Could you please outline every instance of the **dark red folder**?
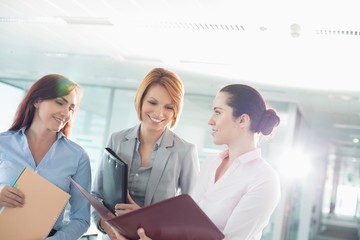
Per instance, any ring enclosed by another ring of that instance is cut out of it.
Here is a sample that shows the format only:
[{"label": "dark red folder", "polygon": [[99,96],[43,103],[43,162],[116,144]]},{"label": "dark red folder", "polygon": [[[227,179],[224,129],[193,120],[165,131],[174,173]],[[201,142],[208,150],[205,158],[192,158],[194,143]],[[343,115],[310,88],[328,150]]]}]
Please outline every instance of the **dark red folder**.
[{"label": "dark red folder", "polygon": [[110,211],[97,199],[79,185],[70,176],[69,178],[94,208],[102,219],[106,221],[119,231],[121,234],[129,239],[138,239],[137,229],[141,227],[144,228],[147,235],[154,240],[220,240],[224,238],[223,234],[193,200],[189,195],[184,194],[147,206],[120,216],[116,216]]}]

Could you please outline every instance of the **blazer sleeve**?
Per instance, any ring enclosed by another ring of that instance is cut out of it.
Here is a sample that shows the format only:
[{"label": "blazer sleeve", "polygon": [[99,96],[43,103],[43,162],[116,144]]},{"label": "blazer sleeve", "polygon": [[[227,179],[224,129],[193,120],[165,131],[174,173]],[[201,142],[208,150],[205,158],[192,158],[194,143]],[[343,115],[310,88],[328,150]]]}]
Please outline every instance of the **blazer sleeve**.
[{"label": "blazer sleeve", "polygon": [[186,152],[182,160],[182,166],[180,174],[180,183],[179,183],[182,195],[183,194],[190,194],[190,193],[195,185],[196,181],[199,171],[199,163],[197,150],[195,145],[193,144],[189,144],[188,150]]}]

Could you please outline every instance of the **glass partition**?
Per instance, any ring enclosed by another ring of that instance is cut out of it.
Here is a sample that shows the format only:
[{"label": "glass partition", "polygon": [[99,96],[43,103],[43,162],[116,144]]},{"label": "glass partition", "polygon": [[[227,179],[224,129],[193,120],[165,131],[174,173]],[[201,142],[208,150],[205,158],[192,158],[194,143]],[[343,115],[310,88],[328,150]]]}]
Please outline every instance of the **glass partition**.
[{"label": "glass partition", "polygon": [[11,124],[18,105],[20,102],[25,92],[22,88],[16,87],[0,81],[0,97],[1,107],[0,128],[0,132],[5,131],[9,128]]}]

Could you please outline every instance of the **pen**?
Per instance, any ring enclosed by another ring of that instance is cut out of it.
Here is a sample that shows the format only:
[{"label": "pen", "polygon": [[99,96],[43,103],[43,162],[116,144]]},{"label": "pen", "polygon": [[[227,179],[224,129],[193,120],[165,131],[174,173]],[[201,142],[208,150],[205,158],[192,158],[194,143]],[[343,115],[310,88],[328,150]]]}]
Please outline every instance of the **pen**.
[{"label": "pen", "polygon": [[17,188],[17,186],[16,182],[17,178],[12,178],[9,183],[9,185],[15,188]]}]

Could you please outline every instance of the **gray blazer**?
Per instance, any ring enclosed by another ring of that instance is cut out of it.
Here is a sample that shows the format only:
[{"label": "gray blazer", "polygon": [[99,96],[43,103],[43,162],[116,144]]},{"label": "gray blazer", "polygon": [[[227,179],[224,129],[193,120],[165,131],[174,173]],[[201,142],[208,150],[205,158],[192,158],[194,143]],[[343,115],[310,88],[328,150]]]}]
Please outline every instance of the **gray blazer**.
[{"label": "gray blazer", "polygon": [[[145,206],[168,198],[173,197],[179,193],[190,193],[195,183],[199,170],[199,163],[197,151],[195,145],[185,141],[170,130],[166,128],[153,165],[147,189],[145,195]],[[130,167],[132,162],[140,125],[113,133],[107,145],[118,154],[120,158],[126,162]],[[103,177],[102,165],[103,157],[98,166],[94,179],[92,189],[92,194],[101,199],[103,199],[102,195],[103,191],[102,181]],[[97,214],[93,212],[93,216],[96,223],[100,222],[99,221]]]}]

